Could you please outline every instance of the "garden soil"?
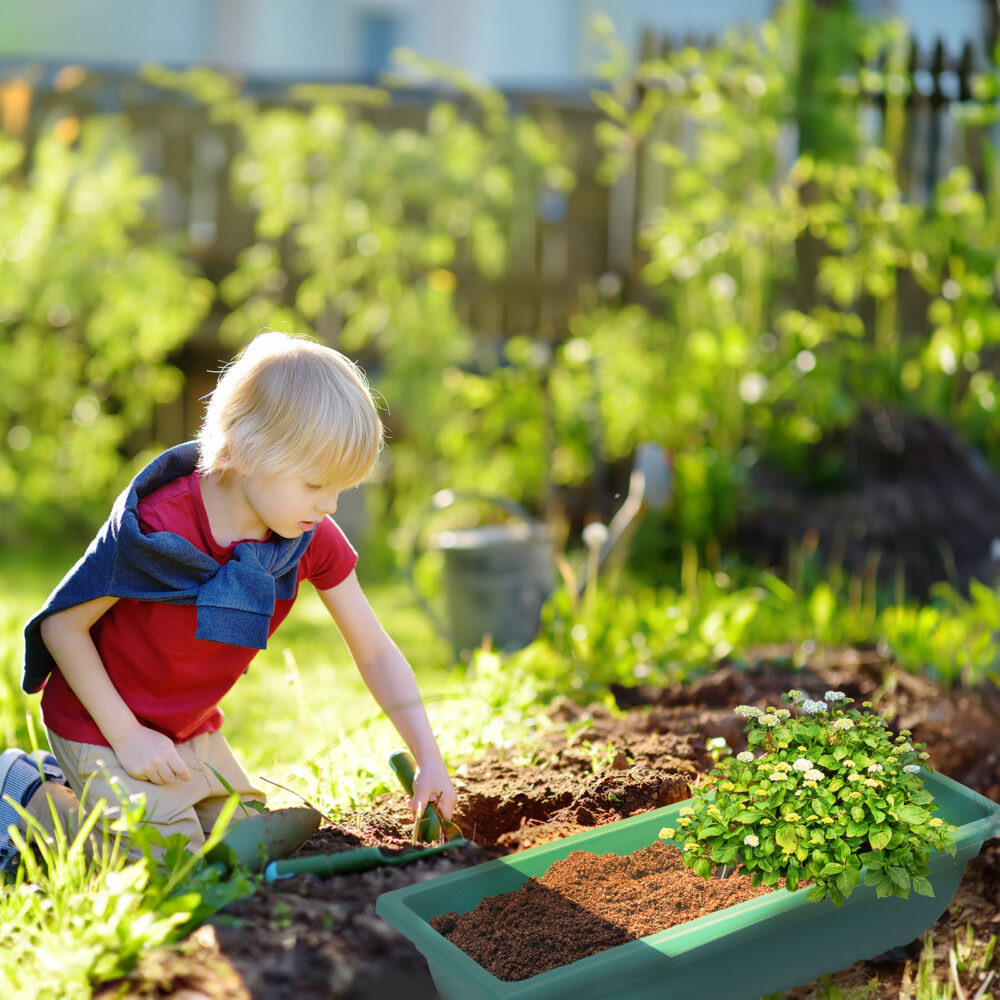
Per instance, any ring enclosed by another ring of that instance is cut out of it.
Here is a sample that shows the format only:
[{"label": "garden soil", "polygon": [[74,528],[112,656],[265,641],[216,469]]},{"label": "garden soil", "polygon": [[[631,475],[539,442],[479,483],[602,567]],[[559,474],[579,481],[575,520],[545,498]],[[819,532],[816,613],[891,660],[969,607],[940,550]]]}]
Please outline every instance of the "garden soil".
[{"label": "garden soil", "polygon": [[[951,690],[899,671],[874,650],[818,650],[802,668],[790,669],[791,649],[758,650],[740,665],[725,665],[697,682],[667,690],[615,689],[620,711],[558,703],[550,710],[551,728],[524,754],[495,754],[464,764],[455,776],[460,800],[454,819],[475,846],[406,865],[321,880],[306,875],[262,885],[253,896],[234,903],[179,945],[147,952],[130,978],[102,987],[98,998],[169,998],[183,1000],[375,1000],[405,996],[409,1000],[430,1000],[437,996],[422,957],[405,938],[374,914],[379,894],[688,797],[690,782],[713,765],[704,747],[709,738],[724,737],[736,752],[743,747],[741,722],[731,713],[735,704],[779,704],[779,694],[793,685],[815,695],[834,687],[860,700],[874,700],[896,729],[909,729],[928,746],[934,768],[1000,802],[1000,692],[995,688]],[[960,941],[960,956],[982,953],[1000,930],[1000,840],[991,840],[970,864],[959,890],[932,932],[938,975],[947,975],[949,951]],[[412,822],[401,793],[376,804],[350,824],[322,827],[299,853],[327,853],[377,845],[390,854],[409,850]],[[879,980],[871,1000],[914,997],[920,940],[876,959],[857,963],[831,979],[844,992]],[[993,955],[994,980],[978,995],[987,974],[976,960],[959,962],[956,972],[965,996],[1000,997],[1000,957]],[[806,984],[786,995],[787,1000],[812,1000],[820,984]]]}]

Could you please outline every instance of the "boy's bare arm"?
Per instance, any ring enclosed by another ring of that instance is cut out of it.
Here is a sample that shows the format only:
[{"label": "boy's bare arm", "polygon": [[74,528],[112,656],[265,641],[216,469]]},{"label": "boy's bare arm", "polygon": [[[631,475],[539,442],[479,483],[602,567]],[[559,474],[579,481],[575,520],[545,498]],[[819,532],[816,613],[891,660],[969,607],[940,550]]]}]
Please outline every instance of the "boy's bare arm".
[{"label": "boy's bare arm", "polygon": [[429,801],[436,801],[444,817],[450,819],[456,803],[456,794],[441,755],[422,701],[414,674],[405,658],[385,631],[361,590],[356,576],[353,572],[345,581],[333,588],[318,593],[341,631],[364,682],[381,708],[385,711],[415,757],[418,769],[414,783],[412,806],[416,816],[421,816]]},{"label": "boy's bare arm", "polygon": [[113,597],[102,597],[52,614],[41,622],[41,636],[69,686],[91,716],[110,745],[122,767],[135,778],[161,784],[190,779],[190,774],[168,737],[141,724],[112,683],[90,634],[90,629],[118,599]]}]

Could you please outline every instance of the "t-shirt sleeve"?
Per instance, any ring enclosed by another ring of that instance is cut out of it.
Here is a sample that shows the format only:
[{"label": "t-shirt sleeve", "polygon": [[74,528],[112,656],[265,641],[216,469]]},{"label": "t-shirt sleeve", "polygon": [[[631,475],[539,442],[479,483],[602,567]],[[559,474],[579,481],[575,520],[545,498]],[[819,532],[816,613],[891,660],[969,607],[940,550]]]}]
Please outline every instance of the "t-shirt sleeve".
[{"label": "t-shirt sleeve", "polygon": [[319,590],[330,589],[345,580],[357,564],[358,556],[356,551],[334,520],[330,517],[326,517],[317,524],[311,541],[300,562],[300,579],[307,579]]}]

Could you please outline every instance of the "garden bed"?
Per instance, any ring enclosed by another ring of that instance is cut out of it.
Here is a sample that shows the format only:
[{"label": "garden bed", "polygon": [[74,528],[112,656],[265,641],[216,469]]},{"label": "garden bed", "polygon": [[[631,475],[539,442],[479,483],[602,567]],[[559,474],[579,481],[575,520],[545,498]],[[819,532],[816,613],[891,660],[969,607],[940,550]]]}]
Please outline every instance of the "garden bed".
[{"label": "garden bed", "polygon": [[[617,719],[598,706],[585,710],[564,703],[553,708],[554,722],[574,722],[572,741],[557,726],[528,763],[497,755],[467,764],[457,776],[460,799],[456,820],[478,848],[397,868],[385,868],[323,881],[305,875],[261,887],[254,896],[229,906],[220,919],[194,933],[181,947],[148,953],[128,982],[106,987],[98,996],[253,1000],[406,997],[411,999],[436,997],[424,960],[407,940],[374,914],[375,899],[385,892],[686,798],[688,782],[712,765],[704,750],[706,739],[723,735],[738,750],[742,727],[730,710],[739,703],[774,703],[790,682],[785,650],[768,650],[749,668],[723,667],[699,683],[665,692],[636,690],[616,692],[627,713]],[[793,676],[796,686],[813,691],[836,687],[859,699],[881,698],[880,707],[928,746],[936,769],[1000,802],[1000,705],[996,691],[947,691],[926,680],[895,673],[875,652],[848,650],[819,656]],[[972,947],[984,946],[1000,929],[1000,842],[993,840],[972,860],[956,896],[933,930],[939,975],[947,968],[947,950],[972,927]],[[360,816],[356,825],[321,828],[303,853],[324,853],[363,845],[405,851],[413,825],[399,795]],[[897,999],[905,977],[914,973],[920,947],[851,966],[834,978],[842,989],[861,987],[878,976],[877,1000]],[[983,977],[960,972],[970,997]],[[807,986],[789,993],[789,1000],[807,1000],[815,990]]]}]

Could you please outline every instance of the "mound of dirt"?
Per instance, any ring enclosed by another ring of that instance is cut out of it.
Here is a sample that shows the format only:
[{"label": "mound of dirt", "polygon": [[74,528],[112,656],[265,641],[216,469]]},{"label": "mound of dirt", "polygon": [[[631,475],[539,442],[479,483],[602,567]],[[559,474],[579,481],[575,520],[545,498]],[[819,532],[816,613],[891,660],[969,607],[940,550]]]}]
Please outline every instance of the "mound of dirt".
[{"label": "mound of dirt", "polygon": [[[932,766],[1000,802],[1000,694],[994,689],[953,691],[897,671],[875,652],[863,650],[819,651],[802,669],[790,670],[791,650],[774,648],[750,656],[751,666],[728,665],[695,683],[663,691],[635,688],[615,690],[621,713],[563,703],[553,707],[553,729],[521,760],[495,754],[465,765],[455,774],[460,804],[454,818],[475,847],[396,867],[325,879],[303,876],[262,884],[253,896],[233,904],[179,946],[147,953],[129,979],[105,986],[97,997],[193,1000],[359,1000],[403,996],[411,1000],[437,997],[423,959],[406,939],[375,915],[374,904],[379,894],[687,797],[690,783],[712,766],[704,746],[709,738],[724,737],[735,751],[743,746],[741,721],[731,713],[736,704],[779,704],[779,694],[793,685],[816,695],[832,687],[876,704],[897,729],[908,729],[930,749]],[[972,926],[974,941],[985,947],[1000,925],[1000,841],[991,841],[970,865],[958,893],[934,930],[936,951],[944,960],[957,932]],[[412,821],[401,794],[380,802],[350,825],[323,827],[303,848],[301,854],[329,853],[368,845],[401,852],[410,846]],[[919,953],[919,943],[878,961],[858,963],[833,980],[845,990],[879,976],[878,1000],[896,999]],[[799,1000],[813,997],[816,988],[807,986],[790,994]],[[968,978],[964,984],[970,997],[980,984]]]},{"label": "mound of dirt", "polygon": [[837,468],[831,485],[808,484],[763,461],[753,469],[751,486],[745,493],[733,544],[746,556],[769,566],[786,566],[790,554],[802,548],[818,548],[824,562],[853,575],[865,576],[874,573],[889,587],[903,581],[912,595],[925,600],[934,581],[948,581],[964,591],[972,578],[988,582],[999,579],[995,541],[1000,535],[1000,481],[983,458],[950,427],[927,417],[868,403],[847,430],[812,447],[804,464],[813,469],[813,480],[830,479],[829,468]]}]

